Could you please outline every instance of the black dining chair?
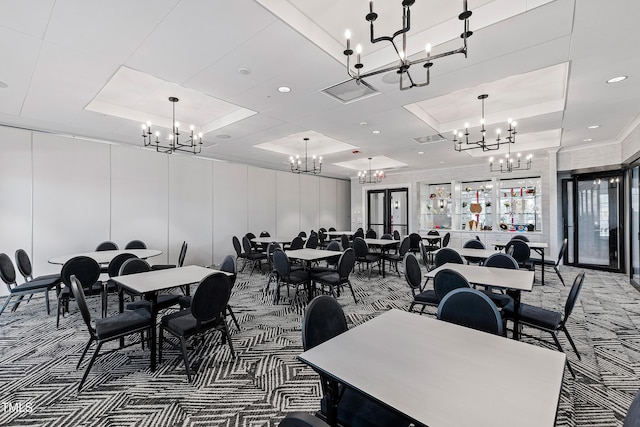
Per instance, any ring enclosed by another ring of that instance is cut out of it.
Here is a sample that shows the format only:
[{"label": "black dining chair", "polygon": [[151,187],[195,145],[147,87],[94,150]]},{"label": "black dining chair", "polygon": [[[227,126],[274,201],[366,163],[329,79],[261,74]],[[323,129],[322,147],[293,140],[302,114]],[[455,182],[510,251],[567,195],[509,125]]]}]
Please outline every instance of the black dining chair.
[{"label": "black dining chair", "polygon": [[151,266],[151,270],[160,270],[173,268],[182,267],[184,264],[188,247],[188,243],[183,240],[176,264],[155,264]]},{"label": "black dining chair", "polygon": [[368,277],[371,277],[372,264],[378,264],[378,270],[381,271],[381,254],[378,252],[371,252],[367,244],[363,238],[358,237],[354,238],[352,246],[355,252],[356,261],[359,265],[366,264],[368,271]]},{"label": "black dining chair", "polygon": [[434,278],[434,290],[439,302],[450,292],[455,289],[464,288],[471,288],[469,281],[461,274],[454,270],[445,268],[437,272]]},{"label": "black dining chair", "polygon": [[25,296],[30,296],[35,293],[44,293],[47,314],[50,314],[49,291],[52,285],[50,280],[37,281],[35,280],[29,281],[19,284],[16,281],[16,272],[10,257],[4,253],[0,253],[0,277],[5,284],[7,288],[8,293],[5,297],[5,301],[3,305],[0,309],[0,315],[2,314],[11,301],[15,299],[11,312],[15,311],[18,307],[20,303]]},{"label": "black dining chair", "polygon": [[[635,397],[630,405],[624,420],[623,427],[640,427],[640,391],[636,393]],[[295,423],[291,426],[295,427]]]},{"label": "black dining chair", "polygon": [[[147,261],[139,258],[129,258],[122,263],[118,275],[122,276],[132,274],[146,273],[152,270]],[[156,296],[156,311],[165,310],[175,305],[179,304],[180,295],[167,292],[169,293],[161,293]],[[127,303],[126,308],[129,310],[145,309],[150,312],[152,311],[151,302],[143,298]]]},{"label": "black dining chair", "polygon": [[243,259],[243,267],[239,270],[243,272],[247,262],[246,261],[246,254],[242,252],[242,246],[237,236],[234,235],[232,238],[232,242],[234,249],[236,253],[236,257],[239,261],[239,259]]},{"label": "black dining chair", "polygon": [[[225,273],[213,273],[200,281],[193,295],[189,308],[163,316],[160,323],[159,346],[158,356],[161,363],[162,359],[162,345],[165,341],[174,347],[180,348],[181,350],[188,381],[191,382],[191,368],[188,357],[186,339],[195,336],[200,336],[217,331],[222,333],[222,342],[228,344],[232,357],[235,358],[235,353],[225,317],[225,309],[228,305],[231,292],[231,282]],[[178,344],[165,338],[165,332],[178,339]]]},{"label": "black dining chair", "polygon": [[459,288],[451,291],[441,300],[436,315],[439,320],[497,335],[503,335],[503,321],[497,307],[488,296],[478,290],[470,288]]},{"label": "black dining chair", "polygon": [[[88,307],[84,291],[85,288],[74,274],[69,279],[70,287],[89,333],[89,340],[85,346],[81,356],[75,369],[79,368],[86,354],[92,343],[96,342],[96,347],[78,386],[78,391],[81,391],[83,385],[104,343],[116,340],[134,334],[148,332],[149,336],[152,326],[151,317],[149,311],[145,310],[126,311],[110,317],[93,320]],[[124,347],[136,344],[138,342],[134,342]]]},{"label": "black dining chair", "polygon": [[[483,265],[486,267],[509,269],[519,269],[517,261],[507,253],[494,253],[485,260]],[[487,289],[483,291],[497,306],[500,310],[508,304],[513,304],[513,298],[501,292],[495,292],[493,288],[487,286]]]},{"label": "black dining chair", "polygon": [[568,238],[565,238],[560,248],[557,259],[555,260],[544,259],[544,264],[541,259],[537,258],[530,258],[534,265],[539,265],[543,268],[548,267],[552,267],[559,278],[564,287],[566,286],[563,278],[561,274],[559,269],[565,255],[567,251],[568,242]]},{"label": "black dining chair", "polygon": [[[57,309],[56,328],[59,327],[60,316],[69,310],[69,301],[75,298],[71,285],[71,275],[75,276],[79,284],[83,287],[84,295],[102,295],[103,289],[103,284],[99,279],[101,272],[101,266],[92,258],[84,256],[78,256],[67,261],[63,266],[61,270],[61,279],[65,287],[59,292],[57,300]],[[103,313],[107,309],[103,306]]]},{"label": "black dining chair", "polygon": [[348,236],[346,234],[342,234],[340,240],[341,238],[341,245],[343,250],[347,250],[346,249],[351,247],[351,243]]},{"label": "black dining chair", "polygon": [[410,247],[410,251],[415,254],[420,253],[420,242],[422,241],[422,237],[417,233],[412,233],[407,237],[409,237]]},{"label": "black dining chair", "polygon": [[[434,265],[433,269],[437,268],[447,263],[464,264],[464,260],[460,254],[452,248],[442,248],[435,254],[434,261]],[[430,280],[429,276],[425,281],[425,285]]]},{"label": "black dining chair", "polygon": [[95,250],[96,252],[100,251],[117,250],[119,249],[118,245],[114,242],[110,241],[106,241],[99,243]]},{"label": "black dining chair", "polygon": [[305,285],[311,288],[311,280],[309,271],[298,269],[295,270],[291,268],[291,263],[285,252],[282,249],[276,248],[273,254],[274,265],[280,279],[277,284],[274,303],[278,303],[280,299],[280,289],[281,285],[287,286],[287,294],[289,294],[289,288],[291,287],[295,288],[294,299],[295,300],[297,296],[299,287]]},{"label": "black dining chair", "polygon": [[256,266],[260,272],[262,269],[262,262],[267,260],[267,254],[263,252],[258,252],[254,250],[248,237],[246,235],[242,240],[246,261],[251,262],[252,266],[250,272],[251,276],[253,272]]},{"label": "black dining chair", "polygon": [[375,239],[377,238],[377,234],[375,230],[371,229],[369,229],[366,231],[365,238],[370,239]]},{"label": "black dining chair", "polygon": [[[486,249],[484,244],[480,240],[472,239],[467,241],[463,244],[463,248],[482,249]],[[483,257],[476,257],[466,256],[465,258],[468,264],[474,263],[480,265],[483,263],[484,259]]]},{"label": "black dining chair", "polygon": [[413,298],[408,311],[412,312],[415,306],[418,305],[422,306],[420,312],[422,315],[427,306],[437,307],[440,301],[436,295],[434,290],[423,290],[421,286],[422,280],[422,270],[417,259],[413,253],[408,252],[404,255],[403,264],[404,273],[406,281],[410,288]]},{"label": "black dining chair", "polygon": [[[583,270],[575,278],[566,300],[563,313],[545,308],[522,303],[519,310],[519,321],[521,325],[528,326],[550,333],[558,349],[562,352],[565,352],[558,338],[558,332],[563,331],[575,353],[580,361],[581,357],[573,340],[566,327],[566,323],[573,310],[585,279],[585,274]],[[508,305],[503,308],[503,313],[508,319],[512,320],[515,316],[514,305]],[[576,377],[567,357],[566,364],[573,377]]]},{"label": "black dining chair", "polygon": [[520,268],[525,268],[529,270],[534,270],[534,266],[531,257],[531,251],[529,245],[525,241],[518,239],[512,239],[505,245],[504,252],[510,255],[517,261]]},{"label": "black dining chair", "polygon": [[329,287],[329,292],[336,298],[340,296],[340,286],[347,284],[352,294],[355,304],[357,301],[349,276],[355,264],[355,253],[352,248],[348,248],[340,257],[335,271],[329,271],[311,272],[311,280],[316,283],[321,285],[322,287],[327,286]]},{"label": "black dining chair", "polygon": [[399,231],[398,230],[394,230],[393,232],[393,236],[394,240],[401,240],[401,236]]},{"label": "black dining chair", "polygon": [[389,261],[389,265],[393,264],[399,277],[400,275],[398,268],[398,263],[403,261],[406,253],[409,252],[410,243],[408,237],[405,237],[402,241],[397,252],[398,253],[382,253],[382,262]]},{"label": "black dining chair", "polygon": [[[15,260],[18,270],[23,277],[25,282],[34,282],[33,286],[37,284],[39,285],[46,284],[50,290],[56,287],[56,293],[60,293],[61,279],[60,273],[57,273],[33,277],[33,270],[31,261],[26,251],[22,249],[18,249],[15,253]],[[27,303],[31,300],[33,294],[29,294],[29,297]],[[22,301],[23,296],[20,296],[17,301]]]},{"label": "black dining chair", "polygon": [[281,421],[278,425],[278,427],[331,427],[326,422],[319,418],[313,415],[307,413],[301,412],[294,412],[286,415]]},{"label": "black dining chair", "polygon": [[[372,400],[355,390],[338,383],[338,392],[335,398],[339,400],[337,404],[337,414],[338,424],[342,426],[371,426],[406,427],[410,426],[410,421]],[[327,295],[322,295],[314,298],[306,308],[302,322],[302,344],[305,351],[309,350],[336,336],[340,335],[348,330],[346,319],[342,308],[335,298]],[[328,392],[332,388],[331,381],[324,373],[317,371],[320,376],[323,395],[321,400],[319,416],[325,420],[327,416]]]}]

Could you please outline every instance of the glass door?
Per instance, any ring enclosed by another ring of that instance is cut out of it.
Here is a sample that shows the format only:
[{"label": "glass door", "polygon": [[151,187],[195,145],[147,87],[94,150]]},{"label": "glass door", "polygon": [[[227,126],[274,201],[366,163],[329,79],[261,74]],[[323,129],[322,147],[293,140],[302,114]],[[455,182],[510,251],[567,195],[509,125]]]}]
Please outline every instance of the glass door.
[{"label": "glass door", "polygon": [[401,235],[408,235],[408,188],[395,189],[369,190],[367,192],[368,207],[367,214],[367,229],[373,229],[379,238],[383,234],[391,234],[397,229]]},{"label": "glass door", "polygon": [[631,272],[630,276],[632,281],[637,285],[640,285],[640,166],[635,166],[630,171],[630,207],[629,211],[630,215],[630,223],[631,231],[630,236],[631,256]]},{"label": "glass door", "polygon": [[574,212],[574,205],[573,201],[574,193],[574,179],[562,179],[562,209],[563,231],[563,237],[568,239],[567,253],[566,253],[564,261],[567,264],[575,264],[575,255],[574,251],[576,245],[575,241]]},{"label": "glass door", "polygon": [[622,248],[620,239],[622,222],[620,218],[623,180],[620,173],[611,173],[607,175],[585,176],[578,176],[574,178],[574,210],[573,214],[576,238],[574,244],[575,264],[579,266],[592,267],[616,271],[622,271]]}]

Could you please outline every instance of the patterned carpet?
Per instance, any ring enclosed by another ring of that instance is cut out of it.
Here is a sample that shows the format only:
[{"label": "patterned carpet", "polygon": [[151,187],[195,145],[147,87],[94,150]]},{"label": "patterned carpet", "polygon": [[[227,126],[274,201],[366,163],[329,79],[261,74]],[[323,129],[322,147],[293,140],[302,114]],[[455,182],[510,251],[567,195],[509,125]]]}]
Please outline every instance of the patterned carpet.
[{"label": "patterned carpet", "polygon": [[[193,362],[198,368],[193,383],[188,384],[179,352],[166,347],[164,361],[154,373],[148,371],[148,352],[136,346],[113,352],[98,359],[81,394],[76,391],[85,366],[74,368],[89,335],[73,302],[70,316],[62,319],[60,329],[55,329],[55,315],[46,316],[42,298],[36,298],[16,311],[0,315],[0,425],[23,426],[275,426],[288,411],[317,411],[321,392],[317,375],[295,359],[301,351],[300,327],[303,305],[284,296],[279,305],[273,305],[273,293],[263,294],[267,275],[241,273],[230,301],[240,323],[241,331],[231,333],[238,358],[231,360],[228,346],[219,346],[219,336],[215,335],[191,353]],[[582,355],[581,362],[570,349],[568,355],[578,377],[574,380],[566,371],[557,420],[557,426],[621,426],[628,407],[640,386],[640,293],[630,285],[626,275],[588,270],[584,286],[568,327]],[[406,283],[395,275],[382,279],[375,275],[369,280],[361,273],[352,276],[359,303],[355,304],[348,291],[340,297],[351,328],[391,308],[406,308],[411,298]],[[533,293],[523,295],[524,302],[562,309],[569,288],[563,288],[555,274],[547,272],[547,286],[536,286]],[[566,267],[562,271],[568,287],[579,270]],[[549,336],[541,334],[548,342],[526,339],[534,344],[554,348]],[[116,312],[116,298],[110,297],[110,312]],[[89,299],[95,314],[99,312],[98,301]]]}]

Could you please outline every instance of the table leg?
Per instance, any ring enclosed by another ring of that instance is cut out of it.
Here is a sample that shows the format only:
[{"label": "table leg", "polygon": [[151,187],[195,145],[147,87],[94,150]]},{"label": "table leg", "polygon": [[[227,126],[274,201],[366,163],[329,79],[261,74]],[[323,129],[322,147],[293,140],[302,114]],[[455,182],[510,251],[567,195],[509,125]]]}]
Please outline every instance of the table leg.
[{"label": "table leg", "polygon": [[[118,303],[119,313],[123,313],[124,311],[124,292],[121,286],[118,286]],[[124,337],[123,337],[121,338],[120,339],[120,347],[124,347]]]},{"label": "table leg", "polygon": [[327,385],[327,422],[330,426],[334,427],[338,427],[338,419],[337,415],[338,405],[339,392],[338,387],[338,383],[334,381],[330,380]]},{"label": "table leg", "polygon": [[513,298],[514,302],[514,307],[513,330],[513,340],[519,340],[520,331],[519,330],[520,325],[519,324],[519,311],[521,300],[520,302],[521,296],[521,290],[507,290],[506,293]]},{"label": "table leg", "polygon": [[150,350],[150,370],[153,372],[156,368],[157,339],[157,329],[156,325],[157,317],[157,293],[153,291],[153,293],[145,295],[145,298],[150,302],[151,306],[151,319],[152,327],[150,331],[150,344],[149,342]]},{"label": "table leg", "polygon": [[384,247],[382,247],[381,250],[380,262],[382,266],[381,271],[382,269],[382,278],[385,278],[385,268],[384,255],[386,254],[386,250],[388,250]]},{"label": "table leg", "polygon": [[544,286],[545,262],[545,253],[544,249],[541,249],[539,253],[541,254],[541,282],[543,286]]}]

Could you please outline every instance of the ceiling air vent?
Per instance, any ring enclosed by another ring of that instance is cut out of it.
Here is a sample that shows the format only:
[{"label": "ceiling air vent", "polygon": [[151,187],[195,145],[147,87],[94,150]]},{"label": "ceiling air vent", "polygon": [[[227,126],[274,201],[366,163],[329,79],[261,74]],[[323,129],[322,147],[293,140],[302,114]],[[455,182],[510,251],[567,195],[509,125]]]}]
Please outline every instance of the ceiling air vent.
[{"label": "ceiling air vent", "polygon": [[379,94],[377,90],[362,80],[358,82],[354,78],[324,89],[320,91],[343,104],[348,104],[357,101]]},{"label": "ceiling air vent", "polygon": [[446,139],[443,135],[439,134],[434,134],[436,135],[425,136],[414,138],[415,141],[419,144],[430,144],[442,141],[446,141]]}]

